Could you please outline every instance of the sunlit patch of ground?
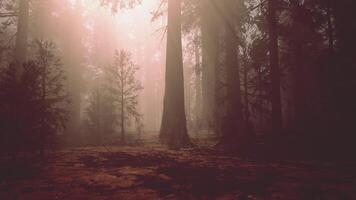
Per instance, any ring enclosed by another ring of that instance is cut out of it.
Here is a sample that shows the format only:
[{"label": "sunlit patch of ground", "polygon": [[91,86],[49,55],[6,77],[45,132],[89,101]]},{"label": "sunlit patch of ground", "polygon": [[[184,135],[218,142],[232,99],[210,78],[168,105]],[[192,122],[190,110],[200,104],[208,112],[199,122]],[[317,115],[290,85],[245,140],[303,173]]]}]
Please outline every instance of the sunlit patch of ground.
[{"label": "sunlit patch of ground", "polygon": [[266,161],[250,160],[225,155],[211,148],[193,148],[180,151],[172,151],[158,145],[141,146],[137,147],[111,147],[72,148],[48,154],[47,162],[29,163],[15,169],[6,168],[8,163],[1,163],[0,192],[0,199],[137,199],[234,199],[238,200],[247,199],[326,199],[356,199],[356,165],[352,163],[322,163],[287,161]]}]

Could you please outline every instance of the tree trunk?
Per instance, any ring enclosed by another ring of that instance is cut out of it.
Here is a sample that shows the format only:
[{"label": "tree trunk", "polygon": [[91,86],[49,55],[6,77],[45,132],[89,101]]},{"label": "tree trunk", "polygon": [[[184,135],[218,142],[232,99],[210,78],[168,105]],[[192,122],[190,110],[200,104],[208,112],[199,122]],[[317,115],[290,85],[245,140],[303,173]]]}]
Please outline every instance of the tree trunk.
[{"label": "tree trunk", "polygon": [[201,106],[202,100],[201,81],[201,67],[199,50],[199,46],[197,42],[195,42],[195,60],[196,64],[195,69],[195,118],[196,122],[195,126],[196,130],[197,131],[201,130],[202,111]]},{"label": "tree trunk", "polygon": [[125,106],[124,101],[124,91],[123,80],[121,80],[121,88],[122,86],[121,95],[121,139],[122,143],[125,143],[125,119],[124,121],[125,117],[124,106]]},{"label": "tree trunk", "polygon": [[262,96],[263,96],[262,79],[262,74],[261,70],[262,70],[260,65],[257,65],[259,66],[255,68],[257,69],[256,71],[258,78],[257,82],[258,84],[258,100],[257,100],[259,104],[260,108],[259,113],[259,127],[261,131],[263,128],[263,120],[264,116],[263,115],[263,111],[264,101]]},{"label": "tree trunk", "polygon": [[225,0],[225,12],[226,16],[224,24],[225,26],[225,58],[227,74],[227,100],[226,98],[227,105],[227,109],[226,118],[223,123],[222,136],[221,140],[222,144],[232,147],[236,147],[241,148],[241,145],[246,145],[246,139],[247,139],[245,123],[243,118],[243,114],[241,98],[240,79],[239,64],[237,54],[238,56],[237,50],[238,44],[237,39],[237,35],[235,30],[234,5],[234,0]]},{"label": "tree trunk", "polygon": [[329,47],[330,55],[332,55],[334,51],[334,33],[332,21],[331,6],[330,0],[327,0],[326,4],[327,8],[326,7],[327,23],[327,31]]},{"label": "tree trunk", "polygon": [[218,48],[219,44],[218,37],[218,17],[216,5],[216,0],[202,0],[201,9],[201,23],[202,45],[202,79],[203,85],[202,89],[203,103],[203,128],[210,129],[215,127],[215,108],[216,104],[215,99],[215,86],[216,72],[218,57]]},{"label": "tree trunk", "polygon": [[[19,11],[18,15],[17,32],[16,36],[15,53],[15,60],[19,65],[23,65],[21,64],[26,61],[27,57],[28,28],[29,14],[29,0],[20,0],[19,3]],[[22,67],[18,67],[19,71],[18,75],[19,74],[22,74]]]},{"label": "tree trunk", "polygon": [[244,95],[245,113],[244,112],[245,116],[246,125],[248,125],[250,118],[249,106],[248,89],[248,71],[247,66],[247,53],[245,49],[244,51],[244,56],[243,60],[244,66],[243,74],[244,82]]},{"label": "tree trunk", "polygon": [[[101,133],[102,133],[101,128],[101,110],[101,95],[100,90],[98,87],[96,90],[96,105],[97,103],[95,110],[96,108],[96,115],[97,113],[96,120],[96,126],[97,130],[96,135],[97,139],[96,143],[97,145],[101,145],[102,144],[102,140]],[[99,86],[100,82],[98,85]]]},{"label": "tree trunk", "polygon": [[294,55],[295,59],[293,72],[294,80],[293,86],[294,90],[295,114],[295,125],[297,129],[303,129],[303,127],[307,126],[306,122],[310,120],[306,120],[310,116],[308,113],[307,102],[308,102],[307,98],[308,82],[309,82],[308,77],[309,72],[306,69],[304,60],[305,56],[303,53],[304,46],[302,45],[306,43],[305,39],[303,39],[304,35],[303,33],[306,28],[303,24],[303,20],[301,17],[300,11],[302,7],[297,3],[292,10],[292,13],[295,30],[297,30],[300,32],[295,32],[292,36],[292,51]]},{"label": "tree trunk", "polygon": [[[47,128],[46,126],[45,128],[45,112],[44,108],[42,108],[41,121],[41,129],[40,136],[39,140],[41,141],[40,148],[40,152],[42,158],[44,155],[46,139],[46,135],[45,132]],[[47,72],[47,61],[43,62],[42,70],[42,77],[41,84],[42,94],[41,99],[43,106],[46,105],[47,92],[46,88],[47,82],[46,78]]]},{"label": "tree trunk", "polygon": [[268,10],[269,32],[269,45],[271,78],[272,94],[272,131],[276,134],[280,134],[282,127],[282,117],[281,100],[280,77],[279,61],[278,50],[278,42],[277,25],[276,8],[277,0],[268,0]]},{"label": "tree trunk", "polygon": [[[64,64],[66,67],[67,83],[68,91],[71,97],[71,101],[69,106],[69,110],[70,114],[67,124],[66,134],[68,135],[70,140],[76,140],[80,127],[80,121],[81,117],[80,113],[81,105],[81,99],[82,71],[81,67],[83,58],[81,54],[83,51],[83,47],[81,42],[81,14],[80,16],[82,6],[80,1],[76,1],[75,8],[74,10],[69,10],[68,12],[66,21],[67,25],[67,36],[65,40],[65,49],[63,59]],[[75,29],[70,28],[72,26],[79,28]]]},{"label": "tree trunk", "polygon": [[165,89],[162,121],[161,126],[160,135],[159,137],[161,142],[166,144],[171,148],[179,149],[179,148],[187,146],[191,143],[187,132],[184,99],[184,91],[183,68],[182,52],[181,33],[181,0],[168,0],[168,22],[166,63],[165,84]]},{"label": "tree trunk", "polygon": [[294,78],[294,90],[295,112],[295,120],[296,126],[302,128],[301,126],[306,125],[303,123],[306,116],[305,107],[306,109],[305,98],[305,89],[304,82],[307,81],[303,79],[304,69],[303,71],[304,66],[302,61],[303,59],[301,41],[297,39],[294,42],[293,49],[295,57],[295,63],[293,72]]}]

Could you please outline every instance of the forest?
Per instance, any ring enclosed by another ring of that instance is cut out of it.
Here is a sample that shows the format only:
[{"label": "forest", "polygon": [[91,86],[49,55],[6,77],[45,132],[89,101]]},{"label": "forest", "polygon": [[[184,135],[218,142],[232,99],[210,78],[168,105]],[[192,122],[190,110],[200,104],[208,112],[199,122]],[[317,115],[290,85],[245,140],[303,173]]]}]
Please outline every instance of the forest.
[{"label": "forest", "polygon": [[245,200],[351,200],[356,199],[356,50],[356,1],[349,0],[41,0],[0,0],[0,199],[47,200],[57,199],[188,200],[192,199]]}]

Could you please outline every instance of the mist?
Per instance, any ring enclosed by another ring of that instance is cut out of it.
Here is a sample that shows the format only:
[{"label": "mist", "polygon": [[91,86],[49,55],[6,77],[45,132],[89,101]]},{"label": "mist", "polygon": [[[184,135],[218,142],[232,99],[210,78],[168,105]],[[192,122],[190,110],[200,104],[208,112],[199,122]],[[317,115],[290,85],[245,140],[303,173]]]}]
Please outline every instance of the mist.
[{"label": "mist", "polygon": [[352,0],[333,1],[329,0],[61,0],[0,0],[0,199],[262,199],[356,199],[355,186],[356,97],[355,60],[356,33],[355,18],[356,3]]}]

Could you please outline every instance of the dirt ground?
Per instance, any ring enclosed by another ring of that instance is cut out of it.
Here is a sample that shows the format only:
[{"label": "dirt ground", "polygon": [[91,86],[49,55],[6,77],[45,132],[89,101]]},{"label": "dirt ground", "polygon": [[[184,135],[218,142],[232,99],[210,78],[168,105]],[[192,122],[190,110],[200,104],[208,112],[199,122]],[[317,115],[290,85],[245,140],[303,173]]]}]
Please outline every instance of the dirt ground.
[{"label": "dirt ground", "polygon": [[155,199],[180,199],[184,200],[197,199],[245,200],[249,199],[260,200],[270,199],[335,200],[356,200],[356,163],[349,163],[307,162],[286,160],[280,161],[254,160],[225,155],[218,151],[207,147],[186,149],[179,151],[168,150],[161,146],[150,146],[143,145],[134,147],[111,147],[72,148],[50,153],[45,161],[37,162],[21,162],[17,164],[1,161],[0,184],[0,200],[21,199],[25,200],[58,199],[108,199],[133,200],[140,199],[144,200]]}]

